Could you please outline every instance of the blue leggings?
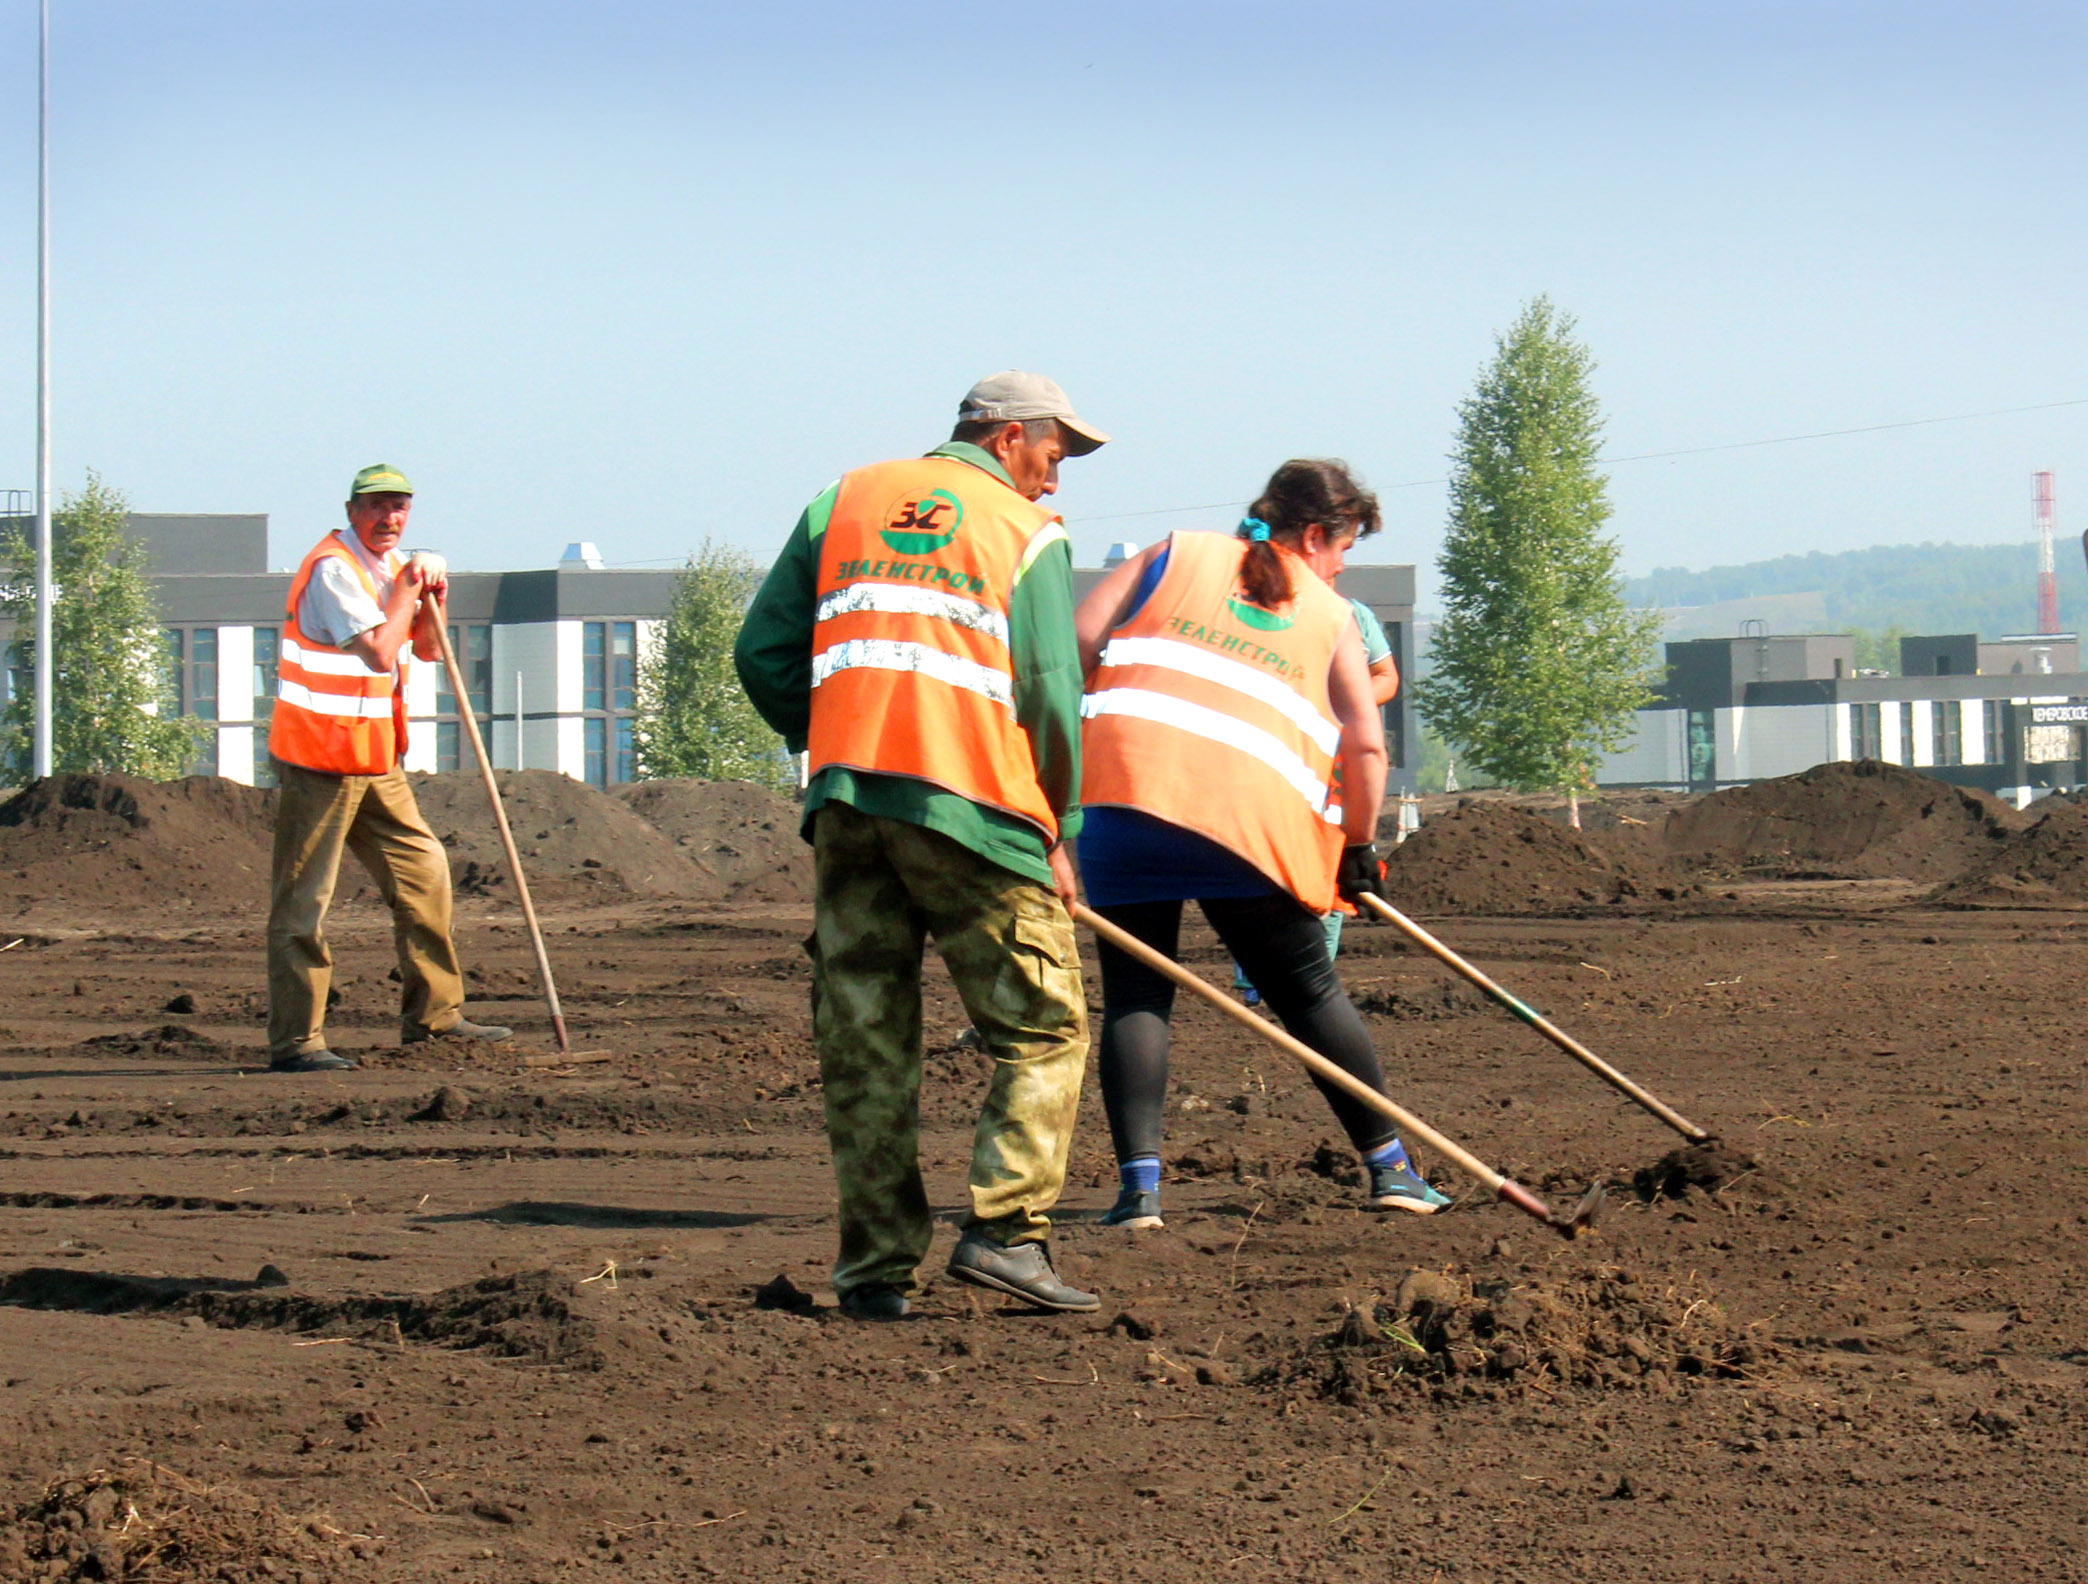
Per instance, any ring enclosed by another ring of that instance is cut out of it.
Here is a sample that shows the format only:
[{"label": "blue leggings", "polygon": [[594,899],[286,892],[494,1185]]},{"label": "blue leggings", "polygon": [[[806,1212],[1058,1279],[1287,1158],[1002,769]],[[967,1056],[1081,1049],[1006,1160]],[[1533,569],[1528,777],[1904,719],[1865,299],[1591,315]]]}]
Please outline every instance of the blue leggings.
[{"label": "blue leggings", "polygon": [[[1382,1092],[1383,1075],[1363,1020],[1343,990],[1329,954],[1321,919],[1286,894],[1271,893],[1252,898],[1208,898],[1198,902],[1209,922],[1288,1032],[1347,1072]],[[1098,943],[1104,1001],[1099,1063],[1105,1108],[1118,1161],[1160,1154],[1174,983],[1106,942]],[[1163,900],[1098,907],[1097,913],[1172,959],[1176,957],[1183,901]],[[1388,1120],[1343,1091],[1314,1078],[1359,1153],[1390,1140],[1397,1131]]]}]

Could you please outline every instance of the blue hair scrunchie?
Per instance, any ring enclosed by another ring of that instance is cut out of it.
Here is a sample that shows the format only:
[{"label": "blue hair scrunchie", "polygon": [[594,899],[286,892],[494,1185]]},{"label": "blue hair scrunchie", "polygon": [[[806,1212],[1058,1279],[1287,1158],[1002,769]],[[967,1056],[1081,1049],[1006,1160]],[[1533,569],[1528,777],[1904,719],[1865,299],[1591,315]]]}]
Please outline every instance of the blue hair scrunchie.
[{"label": "blue hair scrunchie", "polygon": [[1242,519],[1241,526],[1247,529],[1250,542],[1260,543],[1269,541],[1271,537],[1271,529],[1267,523],[1257,518],[1251,516]]}]

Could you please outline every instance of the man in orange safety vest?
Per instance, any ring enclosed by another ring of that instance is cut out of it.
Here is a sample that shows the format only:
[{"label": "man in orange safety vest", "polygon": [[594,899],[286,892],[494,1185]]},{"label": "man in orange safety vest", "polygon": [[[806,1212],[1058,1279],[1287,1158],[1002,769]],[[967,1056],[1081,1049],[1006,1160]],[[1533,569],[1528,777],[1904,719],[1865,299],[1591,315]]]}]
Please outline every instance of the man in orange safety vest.
[{"label": "man in orange safety vest", "polygon": [[270,1070],[295,1073],[350,1070],[359,1064],[329,1049],[323,1030],[333,962],[322,931],[344,850],[352,851],[376,882],[396,921],[404,1043],[439,1037],[508,1039],[512,1031],[464,1018],[463,982],[451,933],[451,890],[447,854],[422,817],[401,765],[406,746],[405,649],[421,660],[437,659],[448,570],[439,555],[402,557],[398,549],[413,503],[412,486],[397,469],[378,463],[357,473],[346,505],[348,528],[328,534],[306,555],[292,582],[281,639],[269,745],[279,789],[267,938]]}]

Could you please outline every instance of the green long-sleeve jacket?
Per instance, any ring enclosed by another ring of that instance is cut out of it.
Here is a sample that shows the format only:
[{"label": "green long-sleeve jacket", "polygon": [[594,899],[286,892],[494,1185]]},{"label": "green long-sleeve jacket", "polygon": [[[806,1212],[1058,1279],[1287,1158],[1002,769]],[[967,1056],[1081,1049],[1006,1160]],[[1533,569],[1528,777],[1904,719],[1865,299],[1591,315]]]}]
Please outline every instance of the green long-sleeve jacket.
[{"label": "green long-sleeve jacket", "polygon": [[[1046,549],[1020,578],[1010,596],[1009,629],[1016,720],[1030,738],[1041,789],[1058,818],[1062,840],[1077,835],[1080,824],[1080,710],[1083,681],[1074,629],[1070,546],[1063,540]],[[749,609],[735,645],[735,667],[752,704],[794,753],[804,748],[810,724],[812,657],[820,546],[839,484],[826,489],[805,509]],[[813,814],[829,800],[933,829],[1011,871],[1050,886],[1052,879],[1043,832],[1028,822],[912,777],[871,773],[835,766],[816,773],[805,795],[803,832],[809,841]],[[996,458],[976,445],[950,441],[928,454],[967,462],[1014,487]]]}]

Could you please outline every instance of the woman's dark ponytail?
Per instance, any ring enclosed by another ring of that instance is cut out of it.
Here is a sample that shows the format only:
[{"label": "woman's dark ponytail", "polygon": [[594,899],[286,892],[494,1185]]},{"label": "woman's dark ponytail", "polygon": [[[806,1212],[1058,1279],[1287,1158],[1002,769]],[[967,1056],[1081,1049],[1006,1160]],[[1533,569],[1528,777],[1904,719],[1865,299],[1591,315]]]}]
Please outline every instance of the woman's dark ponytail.
[{"label": "woman's dark ponytail", "polygon": [[1353,531],[1358,539],[1374,533],[1381,527],[1377,498],[1362,487],[1343,462],[1327,459],[1294,459],[1279,466],[1235,533],[1250,543],[1239,574],[1245,596],[1255,605],[1272,610],[1290,601],[1294,592],[1288,566],[1273,546],[1279,542],[1298,550],[1306,527],[1318,522],[1329,535]]}]

